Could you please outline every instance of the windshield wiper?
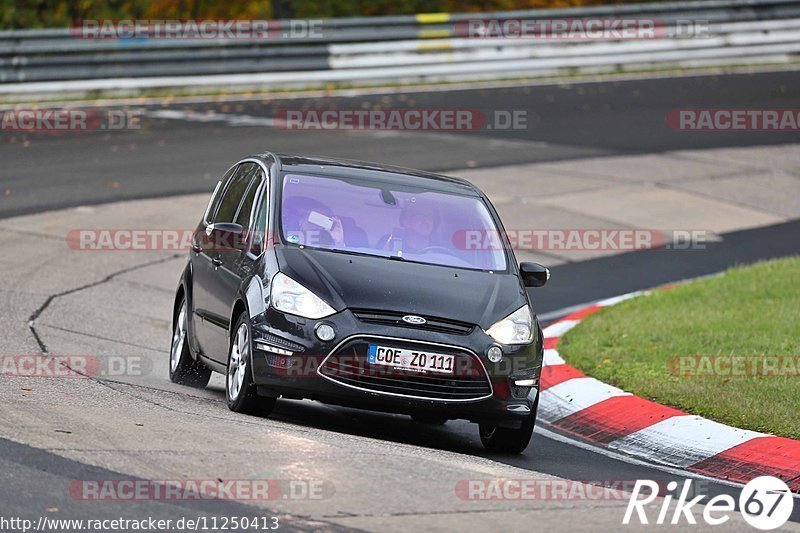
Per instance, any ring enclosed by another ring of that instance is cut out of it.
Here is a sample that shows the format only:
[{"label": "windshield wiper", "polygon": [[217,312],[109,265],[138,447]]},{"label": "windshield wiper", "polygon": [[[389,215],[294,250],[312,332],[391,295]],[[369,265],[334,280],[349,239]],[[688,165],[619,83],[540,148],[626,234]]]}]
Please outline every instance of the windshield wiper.
[{"label": "windshield wiper", "polygon": [[352,250],[339,248],[318,248],[318,249],[330,251],[343,254],[354,255],[364,256],[381,257],[365,252],[360,252]]},{"label": "windshield wiper", "polygon": [[[387,258],[393,258],[390,256],[367,252],[351,250],[352,249],[332,248],[317,248],[315,249],[329,251],[336,253],[339,253],[349,255],[353,255],[366,257]],[[400,258],[394,258],[400,260],[404,260],[406,259]]]}]

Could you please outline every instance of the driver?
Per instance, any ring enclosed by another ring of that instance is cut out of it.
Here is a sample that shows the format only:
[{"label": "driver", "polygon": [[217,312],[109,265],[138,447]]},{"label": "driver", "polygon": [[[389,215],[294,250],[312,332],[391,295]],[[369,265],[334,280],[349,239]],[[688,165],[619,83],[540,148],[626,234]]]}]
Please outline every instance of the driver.
[{"label": "driver", "polygon": [[436,214],[435,209],[431,206],[421,202],[415,202],[409,204],[402,209],[399,220],[401,225],[404,230],[402,246],[403,251],[414,253],[418,253],[433,244],[433,238],[436,227]]}]

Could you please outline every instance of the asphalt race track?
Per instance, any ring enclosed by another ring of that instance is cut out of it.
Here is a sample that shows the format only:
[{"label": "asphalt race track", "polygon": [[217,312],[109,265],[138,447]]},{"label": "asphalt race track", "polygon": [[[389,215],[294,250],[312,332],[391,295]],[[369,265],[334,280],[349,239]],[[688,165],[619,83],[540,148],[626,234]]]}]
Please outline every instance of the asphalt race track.
[{"label": "asphalt race track", "polygon": [[[663,124],[670,109],[695,107],[772,109],[799,107],[800,77],[795,71],[522,87],[275,101],[245,100],[240,102],[147,104],[136,108],[144,110],[141,130],[64,135],[7,135],[0,136],[0,218],[84,205],[209,191],[225,168],[241,155],[266,149],[340,156],[439,171],[476,167],[701,148],[766,145],[799,141],[783,132],[722,134],[674,132]],[[508,458],[483,451],[474,425],[455,420],[440,428],[419,426],[401,417],[307,403],[280,402],[271,419],[316,431],[358,439],[375,439],[387,454],[394,443],[464,454],[467,460],[474,458],[574,480],[680,480],[685,476],[596,452],[589,447],[576,445],[551,431],[537,432],[526,454]],[[800,253],[800,221],[732,232],[702,251],[651,250],[627,253],[555,266],[549,285],[532,293],[537,313],[553,320],[559,310],[615,295],[716,272],[732,265]],[[528,129],[455,133],[286,131],[252,124],[284,108],[315,108],[401,108],[405,107],[528,111]],[[57,480],[126,476],[0,437],[0,500],[8,511],[16,516],[39,515],[30,502],[41,497],[64,513],[86,513],[87,506],[54,489]],[[241,516],[254,512],[246,503],[201,503],[153,504],[146,509],[148,516],[172,517],[177,513]],[[92,518],[145,511],[124,502],[91,507]],[[288,522],[294,530],[339,530],[341,526],[293,517]],[[739,495],[739,488],[708,480],[706,493]],[[209,396],[215,416],[227,417],[223,394]],[[796,505],[792,520],[800,523],[800,505]],[[163,339],[165,359],[168,336]]]},{"label": "asphalt race track", "polygon": [[[210,190],[230,163],[245,154],[268,150],[317,155],[330,155],[436,171],[582,158],[717,147],[779,144],[796,141],[791,132],[692,132],[672,130],[664,124],[669,111],[680,108],[793,108],[800,93],[800,74],[790,72],[603,82],[438,92],[273,101],[268,99],[208,104],[179,104],[166,101],[161,105],[142,108],[146,113],[165,110],[182,113],[179,120],[143,116],[141,129],[68,135],[4,135],[0,143],[2,187],[10,190],[10,196],[0,195],[0,218],[61,207]],[[481,130],[457,133],[381,131],[371,132],[288,131],[247,124],[254,119],[263,119],[285,109],[369,109],[379,106],[385,109],[479,109],[490,117],[497,110],[526,112],[526,127],[518,130]]]}]

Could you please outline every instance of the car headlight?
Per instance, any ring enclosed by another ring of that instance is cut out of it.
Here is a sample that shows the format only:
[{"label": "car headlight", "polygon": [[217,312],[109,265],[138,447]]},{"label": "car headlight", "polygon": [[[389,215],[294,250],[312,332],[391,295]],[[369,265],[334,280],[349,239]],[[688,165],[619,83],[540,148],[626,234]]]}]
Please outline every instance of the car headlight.
[{"label": "car headlight", "polygon": [[528,305],[524,305],[509,316],[491,326],[486,332],[498,342],[502,344],[525,344],[532,341],[532,316]]},{"label": "car headlight", "polygon": [[337,312],[333,308],[309,290],[286,275],[280,272],[273,277],[270,292],[270,298],[272,306],[279,311],[312,319],[324,318]]}]

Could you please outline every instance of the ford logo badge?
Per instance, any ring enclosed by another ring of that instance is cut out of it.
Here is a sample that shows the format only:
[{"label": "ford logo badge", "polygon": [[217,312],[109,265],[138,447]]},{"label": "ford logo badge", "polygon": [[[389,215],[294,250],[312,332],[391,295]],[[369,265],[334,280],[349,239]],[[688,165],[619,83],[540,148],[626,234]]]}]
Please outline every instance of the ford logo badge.
[{"label": "ford logo badge", "polygon": [[406,315],[401,318],[404,322],[415,325],[419,325],[426,324],[427,320],[422,317],[414,315]]}]

